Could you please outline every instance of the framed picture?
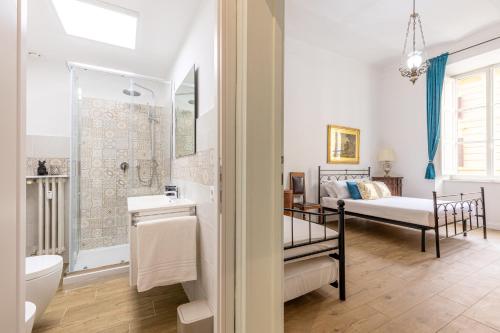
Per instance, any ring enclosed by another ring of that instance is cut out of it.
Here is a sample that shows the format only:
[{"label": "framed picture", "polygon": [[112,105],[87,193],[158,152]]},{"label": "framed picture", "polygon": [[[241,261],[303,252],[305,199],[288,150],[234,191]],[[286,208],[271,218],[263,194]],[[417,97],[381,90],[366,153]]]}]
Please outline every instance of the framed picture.
[{"label": "framed picture", "polygon": [[328,125],[327,159],[327,163],[332,164],[359,164],[360,140],[360,130],[358,129],[351,128],[334,125]]}]

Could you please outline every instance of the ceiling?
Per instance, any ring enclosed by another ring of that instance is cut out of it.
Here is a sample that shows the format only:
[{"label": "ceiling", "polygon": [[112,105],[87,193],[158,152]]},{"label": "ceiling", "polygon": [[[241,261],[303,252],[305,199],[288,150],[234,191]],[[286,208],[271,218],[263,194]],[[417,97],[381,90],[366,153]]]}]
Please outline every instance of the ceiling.
[{"label": "ceiling", "polygon": [[[131,50],[66,35],[50,0],[29,0],[28,21],[28,50],[41,54],[43,58],[65,61],[74,61],[138,73],[145,75],[165,78],[188,31],[192,20],[203,0],[105,0],[106,2],[139,12],[139,19],[136,50]],[[286,0],[286,36],[303,40],[370,64],[383,63],[400,55],[404,37],[404,32],[411,9],[411,0]],[[500,0],[417,0],[417,10],[421,15],[426,39],[428,47],[459,40],[491,26],[500,26]],[[324,39],[327,30],[328,39]]]},{"label": "ceiling", "polygon": [[117,5],[139,13],[136,49],[132,50],[66,35],[50,0],[29,0],[28,13],[28,28],[27,39],[28,51],[41,54],[42,58],[60,61],[73,61],[111,68],[156,77],[165,78],[169,71],[202,1],[198,0],[104,0],[110,4]]},{"label": "ceiling", "polygon": [[[403,46],[404,35],[412,4],[411,0],[353,0],[349,1],[333,0],[286,0],[286,34],[291,37],[307,41],[327,48],[344,55],[356,58],[364,62],[375,64],[382,63],[390,58],[399,57]],[[417,0],[417,12],[421,15],[427,46],[431,48],[436,45],[456,41],[495,25],[500,26],[500,0]],[[328,41],[324,37],[324,31],[328,31]]]}]

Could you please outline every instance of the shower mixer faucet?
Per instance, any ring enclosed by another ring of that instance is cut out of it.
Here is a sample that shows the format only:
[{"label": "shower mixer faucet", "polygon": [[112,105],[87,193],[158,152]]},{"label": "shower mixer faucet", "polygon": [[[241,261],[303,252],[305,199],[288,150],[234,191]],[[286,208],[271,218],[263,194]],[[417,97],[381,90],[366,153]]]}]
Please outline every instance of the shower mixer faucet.
[{"label": "shower mixer faucet", "polygon": [[129,168],[129,164],[126,162],[122,162],[120,165],[120,169],[125,173],[128,169]]}]

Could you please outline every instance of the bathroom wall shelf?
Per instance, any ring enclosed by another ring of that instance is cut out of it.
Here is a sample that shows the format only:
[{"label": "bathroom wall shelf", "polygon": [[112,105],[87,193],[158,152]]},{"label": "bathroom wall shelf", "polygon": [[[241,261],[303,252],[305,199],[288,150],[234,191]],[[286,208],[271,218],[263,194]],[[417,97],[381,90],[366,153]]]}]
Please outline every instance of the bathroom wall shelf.
[{"label": "bathroom wall shelf", "polygon": [[32,183],[38,179],[51,179],[56,178],[54,179],[61,178],[69,178],[69,176],[67,175],[48,175],[44,176],[26,176],[26,183],[29,185],[34,184]]},{"label": "bathroom wall shelf", "polygon": [[27,179],[31,179],[46,178],[67,178],[70,176],[66,175],[47,175],[43,176],[26,176]]}]

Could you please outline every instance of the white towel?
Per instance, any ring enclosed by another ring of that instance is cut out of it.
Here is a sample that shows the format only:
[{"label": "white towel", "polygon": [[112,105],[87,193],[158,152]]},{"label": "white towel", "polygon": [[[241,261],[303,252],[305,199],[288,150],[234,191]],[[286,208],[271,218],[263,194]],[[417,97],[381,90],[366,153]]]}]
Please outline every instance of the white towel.
[{"label": "white towel", "polygon": [[161,219],[137,223],[137,257],[138,269],[137,288],[139,292],[146,291],[157,286],[164,286],[197,279],[196,254],[196,229],[197,220],[195,216],[187,216],[183,217],[165,218]]}]

